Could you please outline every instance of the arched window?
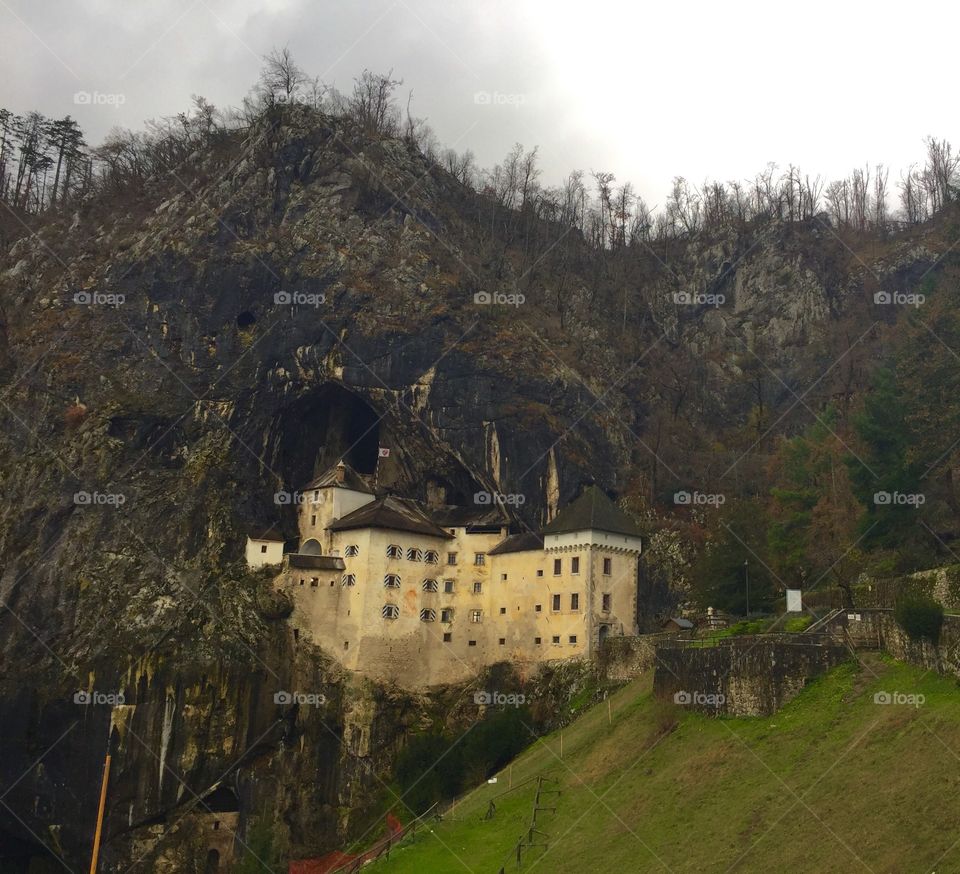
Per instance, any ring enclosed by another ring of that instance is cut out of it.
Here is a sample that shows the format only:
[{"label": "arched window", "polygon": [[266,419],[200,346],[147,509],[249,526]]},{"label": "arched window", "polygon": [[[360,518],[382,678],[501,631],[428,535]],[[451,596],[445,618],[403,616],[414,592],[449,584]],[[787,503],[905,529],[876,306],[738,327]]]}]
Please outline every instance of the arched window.
[{"label": "arched window", "polygon": [[386,554],[388,558],[401,559],[404,553],[401,546],[394,544],[389,544],[386,549]]},{"label": "arched window", "polygon": [[393,620],[399,618],[399,608],[397,605],[387,603],[382,608],[382,618]]},{"label": "arched window", "polygon": [[345,549],[344,553],[346,557],[354,557],[359,555],[359,545],[347,545]]},{"label": "arched window", "polygon": [[354,574],[346,574],[342,576],[341,585],[350,587],[351,586],[355,586],[356,582],[356,578]]},{"label": "arched window", "polygon": [[401,584],[401,580],[399,576],[395,574],[387,574],[384,579],[384,586],[387,588],[400,588]]},{"label": "arched window", "polygon": [[437,564],[439,561],[439,553],[434,550],[428,550],[424,552],[423,559],[426,563]]},{"label": "arched window", "polygon": [[423,579],[422,588],[424,592],[438,592],[438,581],[435,579],[428,579]]},{"label": "arched window", "polygon": [[407,548],[406,554],[407,560],[412,561],[422,561],[422,555],[420,549],[413,547]]},{"label": "arched window", "polygon": [[436,620],[436,613],[434,609],[428,608],[423,608],[420,612],[420,617],[421,621],[428,622],[432,622]]}]

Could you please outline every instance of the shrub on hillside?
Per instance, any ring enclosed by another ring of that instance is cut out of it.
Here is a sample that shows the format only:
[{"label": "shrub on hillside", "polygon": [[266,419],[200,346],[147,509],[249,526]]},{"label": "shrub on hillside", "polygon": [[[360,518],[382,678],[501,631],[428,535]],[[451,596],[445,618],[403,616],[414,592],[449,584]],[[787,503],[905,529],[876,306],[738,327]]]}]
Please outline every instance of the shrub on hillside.
[{"label": "shrub on hillside", "polygon": [[902,595],[897,601],[894,610],[894,615],[897,622],[912,640],[927,639],[935,645],[938,643],[944,616],[944,611],[942,605],[929,596],[913,592]]}]

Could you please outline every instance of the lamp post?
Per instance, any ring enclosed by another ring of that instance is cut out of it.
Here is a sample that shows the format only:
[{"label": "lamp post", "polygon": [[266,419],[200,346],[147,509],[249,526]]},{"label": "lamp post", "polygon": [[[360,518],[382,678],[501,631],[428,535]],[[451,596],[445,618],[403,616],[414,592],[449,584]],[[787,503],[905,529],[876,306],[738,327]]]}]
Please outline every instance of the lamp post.
[{"label": "lamp post", "polygon": [[745,559],[744,563],[744,567],[746,590],[746,608],[747,618],[749,621],[750,615],[749,590],[749,579],[748,560]]}]

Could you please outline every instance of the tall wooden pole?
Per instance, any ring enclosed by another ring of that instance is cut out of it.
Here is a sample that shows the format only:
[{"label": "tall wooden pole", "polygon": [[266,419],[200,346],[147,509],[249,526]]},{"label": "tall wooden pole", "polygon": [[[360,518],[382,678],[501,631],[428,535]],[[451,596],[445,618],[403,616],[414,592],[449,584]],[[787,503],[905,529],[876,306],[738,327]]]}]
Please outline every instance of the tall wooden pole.
[{"label": "tall wooden pole", "polygon": [[90,870],[90,874],[96,874],[101,837],[107,790],[111,761],[111,757],[108,753],[105,758],[98,812],[93,846]]}]

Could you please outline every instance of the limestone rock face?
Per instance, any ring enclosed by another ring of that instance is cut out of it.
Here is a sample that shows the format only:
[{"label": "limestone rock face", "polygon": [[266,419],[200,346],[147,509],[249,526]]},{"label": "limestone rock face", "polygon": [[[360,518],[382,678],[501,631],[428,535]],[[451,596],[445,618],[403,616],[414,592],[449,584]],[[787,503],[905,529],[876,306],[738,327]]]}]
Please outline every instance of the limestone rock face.
[{"label": "limestone rock face", "polygon": [[[748,418],[758,392],[772,419],[793,400],[784,388],[822,370],[840,325],[879,285],[910,286],[937,257],[937,241],[905,240],[865,266],[854,259],[825,223],[751,230],[677,243],[668,253],[636,247],[605,271],[593,270],[583,241],[571,235],[565,267],[550,266],[557,235],[500,243],[505,217],[399,141],[364,142],[293,107],[219,146],[193,154],[174,174],[43,221],[0,256],[0,388],[6,424],[0,435],[0,735],[4,740],[0,780],[20,821],[0,807],[0,834],[34,849],[43,841],[75,865],[87,857],[104,753],[114,753],[104,853],[108,865],[125,871],[136,852],[173,853],[161,836],[218,783],[236,792],[242,834],[255,816],[272,821],[296,855],[331,850],[374,816],[397,744],[432,705],[345,678],[324,655],[299,649],[276,604],[269,603],[270,573],[251,574],[240,564],[247,530],[272,523],[295,537],[295,490],[341,456],[385,487],[428,501],[469,504],[479,490],[523,493],[522,522],[541,525],[588,482],[658,497],[666,474],[651,454],[702,449]],[[323,704],[288,706],[273,700],[281,690],[323,695]],[[690,446],[676,445],[669,423],[683,420]],[[75,692],[116,697],[76,705]],[[755,357],[770,370],[757,390]],[[830,396],[827,382],[808,401]]]}]

